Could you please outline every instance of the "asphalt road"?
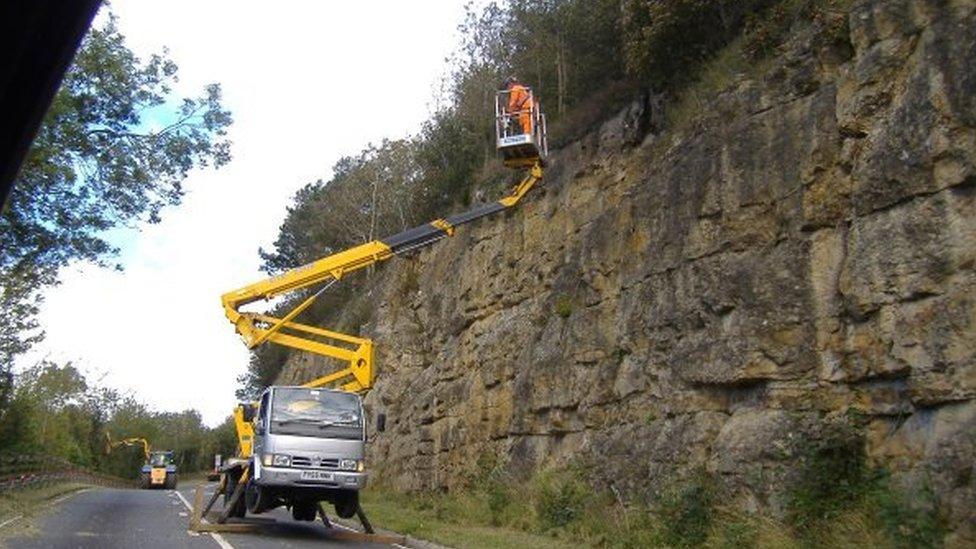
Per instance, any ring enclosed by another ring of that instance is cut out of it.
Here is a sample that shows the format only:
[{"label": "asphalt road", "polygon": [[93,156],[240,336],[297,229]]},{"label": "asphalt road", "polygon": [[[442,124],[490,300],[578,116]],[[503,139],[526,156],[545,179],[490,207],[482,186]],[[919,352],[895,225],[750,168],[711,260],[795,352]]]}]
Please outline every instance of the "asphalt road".
[{"label": "asphalt road", "polygon": [[330,531],[320,522],[295,522],[287,512],[280,509],[260,516],[276,519],[262,524],[260,532],[243,534],[222,533],[217,535],[190,533],[187,529],[194,487],[186,486],[178,490],[139,490],[91,489],[73,495],[48,509],[35,519],[34,532],[2,541],[10,548],[53,548],[57,549],[98,548],[119,548],[160,549],[167,548],[246,549],[262,547],[314,548],[369,548],[390,547],[385,545],[331,539]]}]

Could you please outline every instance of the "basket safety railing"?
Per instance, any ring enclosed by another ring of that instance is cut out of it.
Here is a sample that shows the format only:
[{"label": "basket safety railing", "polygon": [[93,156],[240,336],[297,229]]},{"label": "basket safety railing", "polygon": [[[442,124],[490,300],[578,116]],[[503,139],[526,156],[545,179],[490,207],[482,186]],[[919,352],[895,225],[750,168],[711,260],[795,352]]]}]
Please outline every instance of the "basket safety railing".
[{"label": "basket safety railing", "polygon": [[[508,90],[500,90],[496,92],[495,109],[495,119],[496,145],[500,148],[505,146],[509,138],[528,135],[536,146],[544,159],[548,154],[546,118],[542,111],[541,104],[536,100],[531,88],[526,87],[527,97],[519,110],[508,110],[512,91]],[[527,133],[524,126],[527,120],[529,128]]]}]

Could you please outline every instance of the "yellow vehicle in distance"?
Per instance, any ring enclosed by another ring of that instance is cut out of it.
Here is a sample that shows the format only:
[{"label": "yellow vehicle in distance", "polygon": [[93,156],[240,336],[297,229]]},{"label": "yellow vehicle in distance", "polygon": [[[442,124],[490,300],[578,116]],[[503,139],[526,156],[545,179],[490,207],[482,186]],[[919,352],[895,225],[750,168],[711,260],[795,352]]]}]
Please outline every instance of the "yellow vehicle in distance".
[{"label": "yellow vehicle in distance", "polygon": [[141,468],[139,479],[139,487],[143,489],[159,488],[170,489],[176,489],[178,480],[178,473],[173,451],[151,451],[149,442],[145,438],[133,437],[112,441],[110,434],[106,433],[107,442],[106,449],[106,454],[111,453],[112,449],[121,446],[141,446],[144,454],[144,463]]},{"label": "yellow vehicle in distance", "polygon": [[178,481],[178,473],[174,458],[174,453],[171,451],[152,451],[142,468],[140,474],[140,488],[147,489],[157,488],[170,489],[176,489]]}]

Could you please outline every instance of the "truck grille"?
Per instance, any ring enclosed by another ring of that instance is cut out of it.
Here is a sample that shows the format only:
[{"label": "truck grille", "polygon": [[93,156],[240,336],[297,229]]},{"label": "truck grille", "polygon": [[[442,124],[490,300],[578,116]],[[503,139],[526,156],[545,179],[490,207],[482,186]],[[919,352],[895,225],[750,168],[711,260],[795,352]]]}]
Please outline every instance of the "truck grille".
[{"label": "truck grille", "polygon": [[322,460],[301,456],[292,456],[292,467],[328,469],[338,469],[338,464],[339,460],[334,458],[320,459]]}]

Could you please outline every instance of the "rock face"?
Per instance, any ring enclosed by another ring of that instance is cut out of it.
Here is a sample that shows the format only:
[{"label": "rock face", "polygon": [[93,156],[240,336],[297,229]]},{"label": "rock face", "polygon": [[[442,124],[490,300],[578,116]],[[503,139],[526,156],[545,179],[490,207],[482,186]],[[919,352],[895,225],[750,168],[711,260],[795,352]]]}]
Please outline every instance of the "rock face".
[{"label": "rock face", "polygon": [[846,21],[850,42],[827,43],[814,32],[797,34],[760,78],[737,82],[702,108],[703,116],[685,129],[656,130],[651,102],[638,102],[586,138],[555,153],[544,187],[506,217],[489,219],[380,274],[377,320],[370,329],[377,344],[378,380],[366,403],[388,415],[388,431],[372,435],[370,458],[387,482],[406,489],[451,487],[486,452],[503,456],[516,473],[585,458],[601,463],[598,481],[634,498],[698,466],[717,473],[755,505],[781,506],[777,480],[787,473],[799,440],[814,438],[822,421],[852,408],[868,416],[867,455],[901,475],[923,476],[950,506],[954,525],[976,524],[976,135],[976,2],[969,0],[869,0],[856,2]]}]

